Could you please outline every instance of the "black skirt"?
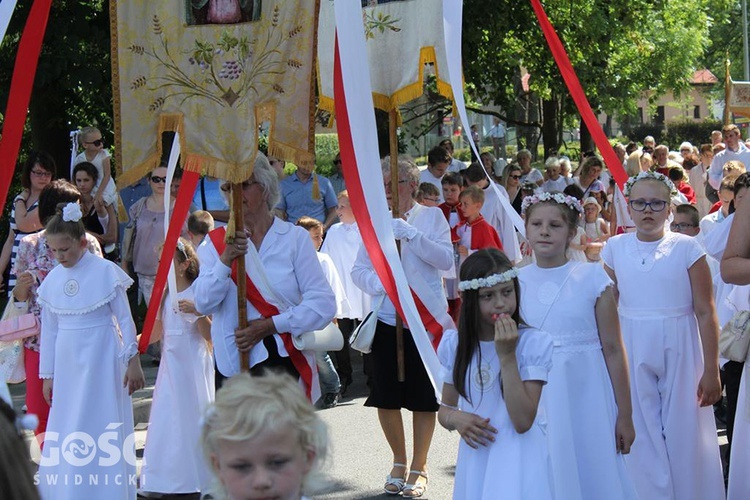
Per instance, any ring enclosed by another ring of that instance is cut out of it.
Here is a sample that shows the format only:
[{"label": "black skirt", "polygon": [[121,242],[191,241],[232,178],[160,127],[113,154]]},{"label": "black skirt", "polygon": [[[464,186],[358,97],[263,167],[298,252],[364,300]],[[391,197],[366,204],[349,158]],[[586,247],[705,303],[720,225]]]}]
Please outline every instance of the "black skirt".
[{"label": "black skirt", "polygon": [[364,405],[384,409],[399,409],[404,408],[411,411],[436,412],[439,407],[435,396],[435,392],[426,371],[411,334],[408,329],[403,329],[405,372],[405,382],[398,382],[396,347],[396,327],[378,321],[370,355],[372,363],[371,384],[371,392]]}]

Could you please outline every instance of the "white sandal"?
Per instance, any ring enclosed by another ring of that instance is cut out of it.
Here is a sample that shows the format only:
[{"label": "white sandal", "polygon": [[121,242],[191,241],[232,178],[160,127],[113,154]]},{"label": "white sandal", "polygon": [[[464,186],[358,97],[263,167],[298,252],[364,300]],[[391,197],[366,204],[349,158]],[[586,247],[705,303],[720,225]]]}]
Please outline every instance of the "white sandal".
[{"label": "white sandal", "polygon": [[[406,477],[392,477],[389,473],[386,477],[386,481],[383,487],[384,493],[391,495],[399,495],[402,491],[404,489]],[[406,464],[397,463],[393,463],[393,468],[399,467],[403,467],[406,473]]]},{"label": "white sandal", "polygon": [[[421,498],[425,494],[428,481],[428,475],[427,471],[414,470],[410,470],[408,475],[417,474],[417,480],[413,483],[409,483],[405,484],[402,490],[402,496],[406,498]],[[425,479],[424,483],[418,481],[422,477]]]}]

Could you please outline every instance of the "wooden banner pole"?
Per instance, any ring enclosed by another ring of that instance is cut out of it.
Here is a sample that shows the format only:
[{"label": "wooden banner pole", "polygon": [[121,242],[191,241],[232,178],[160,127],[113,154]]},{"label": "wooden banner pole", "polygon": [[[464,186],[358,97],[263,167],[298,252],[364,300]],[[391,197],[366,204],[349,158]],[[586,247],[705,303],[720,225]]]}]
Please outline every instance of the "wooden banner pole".
[{"label": "wooden banner pole", "polygon": [[[246,271],[245,260],[244,255],[236,258],[237,284],[238,320],[238,327],[241,329],[248,327],[247,312],[246,283]],[[232,184],[232,208],[235,227],[235,231],[244,231],[243,198],[243,192],[242,183]],[[243,372],[249,372],[249,351],[242,351],[240,354],[240,370]]]}]

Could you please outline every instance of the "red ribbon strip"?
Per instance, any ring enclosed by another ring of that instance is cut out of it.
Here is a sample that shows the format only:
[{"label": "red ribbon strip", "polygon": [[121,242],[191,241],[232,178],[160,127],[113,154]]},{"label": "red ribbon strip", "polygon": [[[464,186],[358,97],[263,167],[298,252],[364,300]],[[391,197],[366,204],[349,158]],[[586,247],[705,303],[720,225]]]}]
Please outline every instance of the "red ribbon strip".
[{"label": "red ribbon strip", "polygon": [[[280,333],[283,343],[292,363],[299,373],[305,385],[306,396],[311,400],[312,396],[312,389],[313,375],[312,370],[305,357],[294,345],[291,334],[287,333]],[[246,275],[246,298],[264,318],[269,318],[279,314],[278,308],[267,301],[254,284],[250,277]],[[209,232],[209,235],[219,256],[223,253],[226,247],[225,241],[226,229],[222,227]],[[237,268],[236,259],[232,265],[231,277],[234,283],[238,284]]]},{"label": "red ribbon strip", "polygon": [[[372,223],[372,219],[365,201],[364,190],[359,173],[359,168],[353,145],[352,133],[349,120],[340,61],[338,40],[336,37],[334,60],[334,99],[339,140],[339,147],[342,160],[342,167],[352,209],[358,224],[363,241],[374,268],[388,296],[394,305],[401,318],[405,317],[399,298],[394,278]],[[417,309],[426,329],[433,335],[432,344],[436,348],[439,343],[443,329],[417,295],[412,293]]]},{"label": "red ribbon strip", "polygon": [[557,64],[564,81],[578,110],[605,162],[614,179],[622,190],[628,176],[620,161],[617,157],[589,103],[585,93],[579,81],[563,45],[545,12],[540,0],[531,0],[531,3],[551,52]]},{"label": "red ribbon strip", "polygon": [[18,156],[40,53],[49,16],[52,0],[36,0],[33,4],[22,35],[16,57],[7,106],[0,149],[0,207],[4,207],[14,172]]},{"label": "red ribbon strip", "polygon": [[156,317],[163,295],[168,273],[173,260],[174,253],[181,230],[187,217],[192,200],[200,175],[194,172],[185,171],[183,175],[164,244],[159,261],[152,295],[150,300],[139,343],[139,350],[142,354],[147,349]]}]

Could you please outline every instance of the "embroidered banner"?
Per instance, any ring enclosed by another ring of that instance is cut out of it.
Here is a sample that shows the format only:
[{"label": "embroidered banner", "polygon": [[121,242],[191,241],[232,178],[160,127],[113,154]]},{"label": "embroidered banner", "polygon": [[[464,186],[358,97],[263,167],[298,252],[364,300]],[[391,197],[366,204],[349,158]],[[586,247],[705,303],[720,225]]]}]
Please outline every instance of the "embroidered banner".
[{"label": "embroidered banner", "polygon": [[730,77],[729,82],[730,87],[728,108],[730,112],[740,115],[746,116],[750,116],[750,82],[739,82],[733,81]]},{"label": "embroidered banner", "polygon": [[[437,91],[448,99],[452,98],[451,87],[441,72],[447,65],[442,31],[436,28],[442,23],[441,4],[433,0],[346,0],[353,3],[362,3],[361,18],[364,24],[367,57],[370,68],[379,68],[371,73],[374,106],[385,111],[389,111],[422,95],[424,86],[425,64],[432,64],[433,72],[437,79]],[[334,115],[333,89],[335,22],[334,1],[323,1],[320,10],[318,58],[319,74],[319,108]]]},{"label": "embroidered banner", "polygon": [[186,169],[238,182],[250,177],[256,153],[260,126],[268,125],[269,153],[298,164],[313,164],[312,95],[316,16],[316,0],[167,0],[156,2],[149,0],[112,0],[111,5],[112,31],[112,65],[114,93],[116,153],[120,187],[134,182],[158,165],[161,158],[161,134],[166,131],[180,132],[181,137],[182,163]]}]

